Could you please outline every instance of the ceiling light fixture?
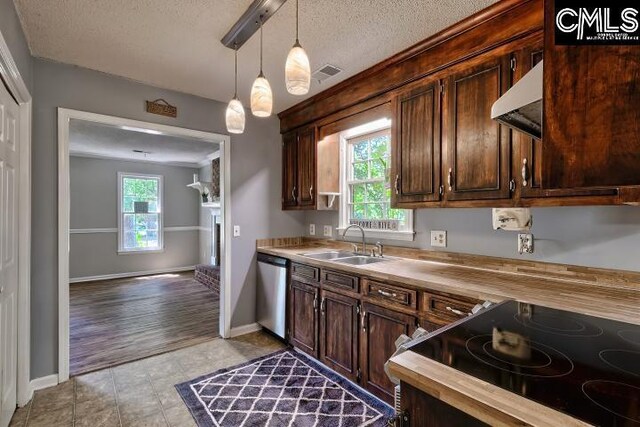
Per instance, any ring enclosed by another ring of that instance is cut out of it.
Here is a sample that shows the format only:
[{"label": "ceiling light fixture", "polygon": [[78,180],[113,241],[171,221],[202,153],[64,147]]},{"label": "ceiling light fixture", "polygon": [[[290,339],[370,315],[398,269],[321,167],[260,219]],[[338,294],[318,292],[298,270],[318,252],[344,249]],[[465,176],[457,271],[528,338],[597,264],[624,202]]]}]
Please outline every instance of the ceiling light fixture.
[{"label": "ceiling light fixture", "polygon": [[131,131],[149,134],[154,135],[161,135],[164,133],[163,132],[155,130],[136,127],[128,126],[121,126],[121,129],[129,131]]},{"label": "ceiling light fixture", "polygon": [[238,65],[238,56],[237,43],[234,47],[235,59],[235,77],[234,96],[231,101],[230,101],[226,110],[226,125],[228,133],[239,134],[243,134],[245,127],[245,112],[242,104],[237,95]]},{"label": "ceiling light fixture", "polygon": [[294,95],[304,95],[309,92],[311,77],[310,63],[307,54],[300,44],[299,39],[299,11],[298,0],[296,0],[296,41],[289,53],[286,61],[285,70],[285,79],[287,91]]},{"label": "ceiling light fixture", "polygon": [[268,117],[272,114],[273,101],[273,97],[270,85],[263,72],[263,39],[262,16],[261,16],[259,21],[260,27],[260,72],[253,85],[251,91],[251,110],[254,116],[259,117]]}]

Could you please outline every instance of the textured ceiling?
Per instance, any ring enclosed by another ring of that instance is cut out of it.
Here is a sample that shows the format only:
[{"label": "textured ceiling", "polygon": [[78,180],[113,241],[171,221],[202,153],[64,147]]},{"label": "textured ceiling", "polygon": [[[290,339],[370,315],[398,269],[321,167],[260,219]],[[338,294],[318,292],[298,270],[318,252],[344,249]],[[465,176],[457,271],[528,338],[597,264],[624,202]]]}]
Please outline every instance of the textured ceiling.
[{"label": "textured ceiling", "polygon": [[[153,135],[92,122],[73,119],[70,124],[70,153],[76,155],[137,161],[143,161],[193,167],[197,167],[219,149],[219,145],[197,139],[164,135]],[[140,150],[149,154],[135,153],[131,150]]]},{"label": "textured ceiling", "polygon": [[[180,91],[226,102],[233,96],[233,51],[223,47],[219,41],[253,0],[67,0],[14,0],[33,55],[125,77],[159,87]],[[329,62],[343,69],[342,73],[320,84],[313,82],[309,97],[371,66],[491,4],[497,0],[300,0],[300,41],[310,56],[312,71]],[[279,112],[301,101],[304,97],[297,97],[287,94],[284,83],[284,65],[286,56],[294,41],[295,2],[290,0],[264,26],[265,60],[264,71],[273,88],[275,101],[274,111]],[[239,96],[247,107],[251,85],[259,70],[257,32],[239,51]]]}]

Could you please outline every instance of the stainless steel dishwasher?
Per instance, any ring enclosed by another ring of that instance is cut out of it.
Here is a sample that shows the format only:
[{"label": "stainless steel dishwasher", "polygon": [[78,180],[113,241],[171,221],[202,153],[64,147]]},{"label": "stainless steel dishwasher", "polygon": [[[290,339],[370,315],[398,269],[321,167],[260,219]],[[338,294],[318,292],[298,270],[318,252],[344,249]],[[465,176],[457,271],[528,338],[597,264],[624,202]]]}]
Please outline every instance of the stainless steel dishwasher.
[{"label": "stainless steel dishwasher", "polygon": [[257,321],[260,325],[282,338],[285,339],[286,299],[287,271],[287,261],[286,259],[259,253],[257,258],[258,262],[256,304],[256,309]]}]

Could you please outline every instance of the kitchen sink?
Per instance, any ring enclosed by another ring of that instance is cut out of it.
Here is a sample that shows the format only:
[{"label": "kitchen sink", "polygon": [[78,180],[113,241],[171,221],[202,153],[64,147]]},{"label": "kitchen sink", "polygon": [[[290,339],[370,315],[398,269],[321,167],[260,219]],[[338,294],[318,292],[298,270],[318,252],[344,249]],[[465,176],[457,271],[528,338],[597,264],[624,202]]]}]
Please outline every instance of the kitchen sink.
[{"label": "kitchen sink", "polygon": [[326,260],[331,260],[339,258],[353,257],[354,253],[345,251],[329,251],[327,252],[311,253],[301,254],[304,256],[315,259]]},{"label": "kitchen sink", "polygon": [[370,264],[387,261],[389,259],[382,258],[378,258],[367,256],[351,256],[343,258],[335,259],[334,258],[333,262],[345,264],[356,265],[365,265]]}]

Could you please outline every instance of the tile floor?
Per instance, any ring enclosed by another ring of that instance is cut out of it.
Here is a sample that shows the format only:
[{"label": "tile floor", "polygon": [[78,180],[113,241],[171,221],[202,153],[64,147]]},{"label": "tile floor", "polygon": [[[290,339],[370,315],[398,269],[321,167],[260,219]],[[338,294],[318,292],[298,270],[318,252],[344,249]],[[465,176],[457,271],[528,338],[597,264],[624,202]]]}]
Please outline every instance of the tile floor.
[{"label": "tile floor", "polygon": [[202,344],[73,378],[63,384],[36,392],[30,403],[16,412],[9,426],[47,427],[72,426],[84,427],[139,426],[195,426],[193,419],[173,385],[282,349],[283,344],[265,333],[258,332],[227,340],[215,339]]}]

